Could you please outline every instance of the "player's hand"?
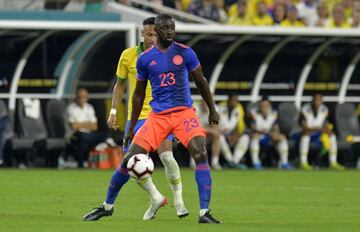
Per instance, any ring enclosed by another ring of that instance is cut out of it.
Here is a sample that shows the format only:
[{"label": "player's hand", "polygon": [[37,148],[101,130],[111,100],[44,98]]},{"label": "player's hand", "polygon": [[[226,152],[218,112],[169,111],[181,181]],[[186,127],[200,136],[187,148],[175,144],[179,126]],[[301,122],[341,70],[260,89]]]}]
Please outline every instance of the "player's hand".
[{"label": "player's hand", "polygon": [[123,145],[124,147],[128,147],[133,138],[135,134],[133,130],[129,130],[127,134],[124,136],[123,141]]},{"label": "player's hand", "polygon": [[210,112],[209,117],[209,125],[218,125],[219,119],[219,113],[218,115],[217,111],[213,111],[215,112]]},{"label": "player's hand", "polygon": [[109,128],[115,130],[115,131],[119,129],[119,128],[116,123],[116,116],[114,114],[110,114],[108,119],[107,124]]}]

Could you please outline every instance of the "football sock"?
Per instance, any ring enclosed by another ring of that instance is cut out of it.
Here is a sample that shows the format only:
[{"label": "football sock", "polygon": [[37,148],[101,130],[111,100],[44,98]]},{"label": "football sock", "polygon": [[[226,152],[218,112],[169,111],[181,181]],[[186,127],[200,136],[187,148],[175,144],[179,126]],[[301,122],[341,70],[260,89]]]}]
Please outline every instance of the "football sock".
[{"label": "football sock", "polygon": [[225,138],[225,136],[221,135],[220,138],[221,149],[224,157],[225,158],[227,162],[233,162],[233,160],[230,148]]},{"label": "football sock", "polygon": [[173,156],[173,152],[171,151],[164,151],[166,152],[162,152],[159,156],[164,166],[166,176],[170,183],[171,189],[173,193],[174,199],[174,203],[175,205],[179,204],[182,205],[184,204],[182,196],[182,188],[181,177],[179,168],[178,164],[174,158]]},{"label": "football sock", "polygon": [[253,165],[258,164],[260,163],[259,154],[260,150],[259,143],[259,139],[257,138],[253,138],[251,141],[250,145],[250,149],[252,162]]},{"label": "football sock", "polygon": [[152,180],[151,176],[144,179],[135,179],[135,182],[148,193],[149,197],[152,202],[154,201],[158,201],[162,199],[162,194],[158,191],[156,187],[152,181]]},{"label": "football sock", "polygon": [[215,166],[219,164],[219,156],[214,156],[216,155],[212,156],[212,161],[211,159],[212,166]]},{"label": "football sock", "polygon": [[235,147],[234,154],[234,161],[235,163],[239,163],[244,156],[248,148],[250,142],[250,138],[248,134],[244,134],[239,138],[238,142]]},{"label": "football sock", "polygon": [[220,139],[218,138],[214,138],[212,141],[211,148],[212,158],[211,162],[213,166],[218,166],[219,164],[219,158],[221,150],[221,146]]},{"label": "football sock", "polygon": [[300,142],[300,160],[301,164],[307,164],[308,162],[308,155],[310,140],[310,136],[305,135],[301,137]]},{"label": "football sock", "polygon": [[338,151],[337,144],[337,140],[335,135],[334,134],[330,136],[330,140],[331,144],[330,149],[329,160],[330,164],[333,164],[337,163],[337,149]]},{"label": "football sock", "polygon": [[120,164],[117,170],[116,169],[111,179],[108,189],[107,195],[104,204],[106,210],[111,210],[118,194],[123,185],[129,180],[129,175],[126,169],[122,168]]},{"label": "football sock", "polygon": [[199,196],[200,210],[205,210],[209,209],[210,197],[211,199],[212,181],[210,172],[210,168],[208,162],[206,161],[207,162],[198,163],[196,164],[195,177],[197,183]]},{"label": "football sock", "polygon": [[281,164],[285,164],[288,163],[288,145],[287,140],[283,140],[277,143],[277,150],[279,154],[280,158],[280,162]]}]

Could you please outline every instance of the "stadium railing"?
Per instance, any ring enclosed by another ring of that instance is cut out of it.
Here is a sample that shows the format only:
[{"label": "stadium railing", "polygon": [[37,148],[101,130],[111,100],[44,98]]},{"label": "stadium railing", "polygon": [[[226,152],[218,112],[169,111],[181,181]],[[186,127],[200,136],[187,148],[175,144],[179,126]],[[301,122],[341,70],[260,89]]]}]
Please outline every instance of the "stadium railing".
[{"label": "stadium railing", "polygon": [[[229,91],[237,91],[243,101],[257,102],[260,95],[268,95],[273,102],[294,102],[298,108],[302,102],[311,100],[309,94],[304,95],[304,91],[325,91],[325,101],[336,102],[360,102],[359,91],[360,87],[358,78],[354,78],[358,73],[357,65],[360,59],[360,51],[359,42],[360,30],[352,29],[287,28],[273,27],[240,27],[217,25],[179,24],[176,29],[178,34],[178,40],[193,47],[203,64],[205,74],[208,78],[212,92],[216,94],[217,100],[226,99],[224,92]],[[123,38],[125,43],[120,46],[118,50],[108,49],[115,58],[112,63],[116,64],[108,74],[101,77],[101,82],[105,86],[91,96],[104,99],[109,97],[117,60],[122,50],[137,43],[138,27],[131,23],[70,22],[60,21],[44,22],[36,21],[21,21],[1,20],[0,24],[1,36],[5,41],[10,42],[16,38],[23,37],[32,33],[36,34],[22,52],[17,61],[12,77],[9,77],[10,86],[9,91],[3,90],[0,97],[9,99],[9,106],[12,111],[15,107],[15,99],[26,97],[51,98],[65,98],[71,95],[79,82],[80,73],[86,71],[92,65],[84,66],[84,62],[74,62],[83,59],[91,52],[93,62],[100,61],[104,58],[98,47],[107,43],[116,32],[122,32],[126,34]],[[59,59],[57,64],[56,87],[51,93],[19,92],[18,88],[29,58],[48,38],[59,36],[65,32],[82,32],[76,35],[77,39],[62,51],[66,59]],[[340,55],[335,54],[336,61],[341,62],[341,67],[332,79],[316,83],[317,75],[313,70],[316,63],[326,52],[341,50],[344,44],[351,48],[341,52],[346,53],[346,60]],[[310,75],[312,82],[308,84]],[[264,50],[258,47],[264,45]],[[221,85],[226,91],[221,91]],[[19,36],[13,35],[17,31]],[[237,86],[236,81],[242,84]],[[250,57],[257,58],[252,61]],[[200,98],[196,94],[195,99]],[[297,59],[297,55],[302,58]]]}]

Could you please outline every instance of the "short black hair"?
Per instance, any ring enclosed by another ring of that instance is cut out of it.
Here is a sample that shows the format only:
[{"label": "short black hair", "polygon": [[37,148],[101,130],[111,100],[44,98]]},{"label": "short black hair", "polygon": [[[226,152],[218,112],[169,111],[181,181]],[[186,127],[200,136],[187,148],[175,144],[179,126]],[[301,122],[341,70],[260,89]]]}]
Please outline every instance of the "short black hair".
[{"label": "short black hair", "polygon": [[162,20],[173,20],[172,16],[168,14],[160,14],[156,17],[155,22],[156,23],[158,23]]},{"label": "short black hair", "polygon": [[261,102],[265,102],[266,101],[270,102],[269,97],[267,96],[263,96],[260,101]]},{"label": "short black hair", "polygon": [[145,19],[144,19],[142,24],[144,25],[142,26],[150,25],[154,25],[155,23],[155,17],[150,17]]}]

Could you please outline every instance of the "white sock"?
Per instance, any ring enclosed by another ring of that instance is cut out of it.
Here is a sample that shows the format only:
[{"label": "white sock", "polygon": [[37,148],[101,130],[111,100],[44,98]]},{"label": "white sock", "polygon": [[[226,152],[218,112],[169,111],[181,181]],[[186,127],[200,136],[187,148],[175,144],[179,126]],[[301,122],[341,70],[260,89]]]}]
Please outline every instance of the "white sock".
[{"label": "white sock", "polygon": [[306,135],[305,135],[301,137],[300,142],[300,160],[301,164],[305,164],[308,163],[308,156],[310,140],[310,136]]},{"label": "white sock", "polygon": [[107,204],[105,201],[103,204],[105,210],[108,211],[112,209],[113,208],[113,204]]},{"label": "white sock", "polygon": [[279,154],[280,158],[280,163],[283,164],[287,164],[288,162],[288,149],[289,151],[287,140],[285,140],[287,139],[283,140],[279,142],[278,142],[277,146],[277,150]]},{"label": "white sock", "polygon": [[212,156],[212,161],[211,159],[212,166],[216,166],[219,165],[219,156]]},{"label": "white sock", "polygon": [[234,154],[234,161],[237,165],[239,163],[244,156],[248,148],[250,141],[250,136],[247,134],[243,134],[239,139],[235,147]]},{"label": "white sock", "polygon": [[178,204],[182,205],[184,204],[182,196],[182,189],[181,176],[178,164],[174,158],[173,156],[173,152],[171,151],[164,151],[166,152],[162,152],[159,156],[164,166],[167,179],[169,180],[172,192],[173,192],[174,200],[174,205]]},{"label": "white sock", "polygon": [[206,211],[207,213],[209,209],[200,209],[199,215],[200,217],[205,215]]},{"label": "white sock", "polygon": [[252,162],[253,165],[258,164],[260,163],[259,154],[260,151],[259,140],[258,138],[253,138],[251,141],[250,146],[250,150]]},{"label": "white sock", "polygon": [[162,195],[157,189],[153,182],[151,177],[148,177],[144,179],[135,179],[135,182],[148,193],[149,197],[151,200],[152,201],[158,201],[162,199]]},{"label": "white sock", "polygon": [[233,162],[232,154],[229,146],[226,140],[224,135],[221,135],[220,138],[221,150],[223,155],[227,162]]},{"label": "white sock", "polygon": [[331,142],[329,154],[329,160],[330,164],[334,164],[337,163],[337,150],[338,150],[337,146],[337,142],[336,135],[334,135],[334,134],[330,136],[330,142]]}]

